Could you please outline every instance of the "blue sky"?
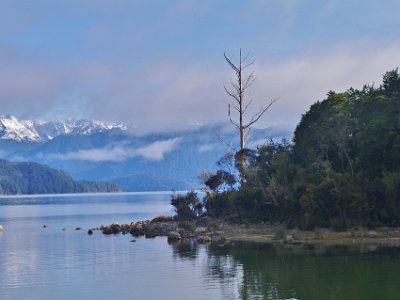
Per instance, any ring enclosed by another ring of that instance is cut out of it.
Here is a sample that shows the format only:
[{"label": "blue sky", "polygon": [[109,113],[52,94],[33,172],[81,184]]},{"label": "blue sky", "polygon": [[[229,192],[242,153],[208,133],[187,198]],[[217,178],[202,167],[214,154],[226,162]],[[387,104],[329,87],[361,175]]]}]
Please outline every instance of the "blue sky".
[{"label": "blue sky", "polygon": [[268,111],[258,126],[276,126],[293,129],[301,116],[313,102],[323,99],[329,90],[343,91],[350,87],[360,88],[365,84],[380,84],[383,73],[400,65],[400,1],[377,1],[333,0],[329,1],[267,0],[240,1],[236,0],[193,1],[189,0],[129,0],[10,1],[4,0],[0,3],[0,115],[13,114],[20,118],[29,118],[54,120],[72,117],[135,123],[143,131],[176,129],[199,123],[208,123],[227,120],[226,102],[230,100],[223,91],[223,83],[228,83],[234,77],[223,58],[224,51],[234,60],[238,58],[239,47],[250,53],[249,58],[253,60],[256,80],[247,98],[254,101],[254,112],[277,96],[280,100]]}]

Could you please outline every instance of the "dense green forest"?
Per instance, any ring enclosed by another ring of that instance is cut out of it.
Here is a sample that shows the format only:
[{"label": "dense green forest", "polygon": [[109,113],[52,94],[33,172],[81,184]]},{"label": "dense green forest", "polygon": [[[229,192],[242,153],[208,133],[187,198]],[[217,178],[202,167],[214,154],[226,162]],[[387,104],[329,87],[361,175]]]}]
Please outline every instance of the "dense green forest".
[{"label": "dense green forest", "polygon": [[[385,73],[381,87],[365,86],[360,90],[352,89],[342,93],[329,92],[325,100],[313,104],[303,116],[294,133],[293,142],[285,141],[278,143],[271,141],[252,150],[246,149],[235,154],[229,153],[218,162],[220,171],[203,177],[205,185],[206,197],[201,201],[205,214],[237,222],[278,222],[304,229],[310,229],[320,226],[330,226],[340,230],[350,226],[363,225],[372,227],[380,225],[395,226],[400,225],[400,77],[397,70]],[[238,178],[238,170],[244,157],[246,164],[245,181],[240,185]],[[199,205],[191,196],[192,213],[197,214]]]},{"label": "dense green forest", "polygon": [[0,194],[8,194],[12,195],[17,194],[36,194],[59,193],[72,193],[95,192],[108,192],[119,191],[119,189],[114,183],[101,182],[79,181],[74,180],[65,172],[48,167],[48,166],[35,163],[27,162],[14,163],[3,160],[0,160]]}]

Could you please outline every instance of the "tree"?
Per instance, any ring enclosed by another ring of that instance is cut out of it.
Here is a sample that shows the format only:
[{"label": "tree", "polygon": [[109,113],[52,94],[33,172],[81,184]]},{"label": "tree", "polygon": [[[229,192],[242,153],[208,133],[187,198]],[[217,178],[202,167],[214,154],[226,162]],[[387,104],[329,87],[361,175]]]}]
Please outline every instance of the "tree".
[{"label": "tree", "polygon": [[[224,84],[224,89],[229,96],[233,98],[232,103],[228,103],[228,115],[232,124],[239,130],[240,136],[240,150],[242,153],[245,148],[246,140],[250,133],[251,128],[278,99],[274,99],[266,106],[261,108],[259,112],[256,113],[246,122],[246,112],[252,103],[252,101],[246,101],[245,97],[247,90],[251,87],[254,82],[254,71],[251,71],[249,75],[244,75],[244,71],[255,62],[246,63],[248,56],[247,56],[242,59],[242,53],[240,48],[239,57],[239,64],[237,65],[233,63],[231,59],[230,60],[224,52],[224,57],[226,61],[235,73],[235,80],[231,82],[231,89],[228,89]],[[245,168],[245,162],[243,158],[241,169],[239,167],[241,183],[245,182],[245,176],[244,172]],[[235,121],[230,114],[232,109],[237,111],[239,120]]]}]

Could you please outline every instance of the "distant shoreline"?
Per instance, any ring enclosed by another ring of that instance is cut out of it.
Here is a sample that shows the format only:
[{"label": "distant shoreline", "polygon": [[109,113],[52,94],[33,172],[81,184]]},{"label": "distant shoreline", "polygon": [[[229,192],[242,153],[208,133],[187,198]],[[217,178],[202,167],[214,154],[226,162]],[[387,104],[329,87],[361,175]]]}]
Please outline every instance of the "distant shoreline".
[{"label": "distant shoreline", "polygon": [[46,194],[29,194],[7,195],[0,195],[0,199],[11,198],[34,198],[38,197],[42,198],[65,197],[77,197],[75,196],[83,197],[102,196],[100,197],[106,196],[137,195],[163,195],[176,193],[181,194],[187,193],[187,191],[148,191],[144,192],[103,192],[95,193],[97,192],[83,193],[68,193]]}]

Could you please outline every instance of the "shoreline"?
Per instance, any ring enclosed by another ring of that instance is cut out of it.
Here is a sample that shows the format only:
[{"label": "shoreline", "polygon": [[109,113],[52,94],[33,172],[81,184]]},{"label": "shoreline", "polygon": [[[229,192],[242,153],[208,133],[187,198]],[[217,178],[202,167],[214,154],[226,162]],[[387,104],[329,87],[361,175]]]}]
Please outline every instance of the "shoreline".
[{"label": "shoreline", "polygon": [[304,231],[296,229],[288,229],[282,226],[258,224],[248,224],[246,225],[230,224],[214,219],[208,217],[204,217],[194,221],[178,221],[169,216],[160,216],[151,220],[147,220],[135,222],[128,224],[113,224],[92,229],[101,231],[104,235],[119,234],[130,234],[134,237],[154,238],[158,236],[166,236],[169,243],[178,242],[188,240],[194,240],[201,244],[215,244],[221,247],[232,246],[236,243],[254,243],[277,246],[304,247],[348,246],[369,247],[400,247],[400,228],[390,228],[384,227],[371,230],[361,227],[357,227],[344,231],[335,231],[330,228],[319,228],[312,231]]}]

